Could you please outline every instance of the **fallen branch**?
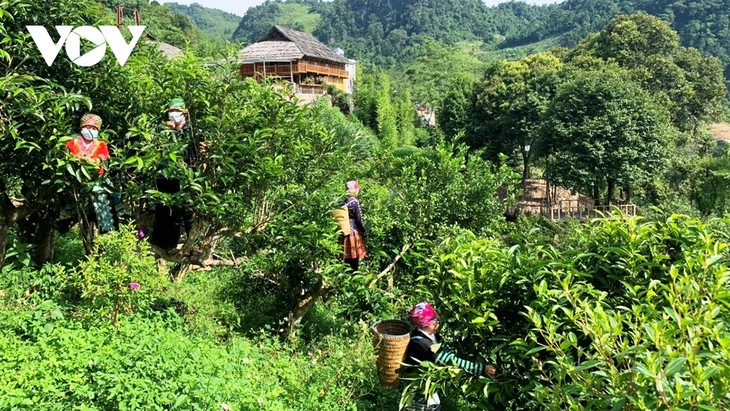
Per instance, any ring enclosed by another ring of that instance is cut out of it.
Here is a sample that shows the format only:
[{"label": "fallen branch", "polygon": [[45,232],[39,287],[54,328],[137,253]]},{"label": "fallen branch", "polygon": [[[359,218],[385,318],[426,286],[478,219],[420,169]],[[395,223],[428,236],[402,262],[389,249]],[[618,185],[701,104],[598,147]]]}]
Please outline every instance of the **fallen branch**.
[{"label": "fallen branch", "polygon": [[244,262],[245,258],[237,258],[233,259],[207,259],[199,264],[204,267],[225,266],[236,266],[240,265]]},{"label": "fallen branch", "polygon": [[221,266],[237,266],[242,264],[245,260],[245,258],[235,258],[230,259],[214,258],[205,259],[205,260],[197,262],[192,262],[187,255],[180,252],[169,253],[168,251],[154,245],[149,245],[156,257],[163,259],[169,262],[181,264],[188,264],[193,266],[197,266],[201,268]]},{"label": "fallen branch", "polygon": [[391,264],[390,264],[368,284],[367,288],[371,288],[382,278],[394,269],[397,263],[402,257],[410,248],[412,244],[405,244],[399,254],[395,257]]}]

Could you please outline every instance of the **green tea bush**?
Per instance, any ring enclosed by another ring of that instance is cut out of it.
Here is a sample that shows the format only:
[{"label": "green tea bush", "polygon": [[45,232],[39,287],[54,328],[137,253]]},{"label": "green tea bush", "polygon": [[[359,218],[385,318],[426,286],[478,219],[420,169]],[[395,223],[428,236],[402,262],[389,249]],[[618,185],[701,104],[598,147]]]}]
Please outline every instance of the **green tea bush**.
[{"label": "green tea bush", "polygon": [[498,376],[454,385],[454,370],[448,367],[425,369],[421,380],[413,383],[422,387],[424,378],[440,379],[445,392],[465,398],[472,406],[483,409],[626,409],[647,410],[670,409],[726,409],[730,404],[728,384],[730,380],[730,333],[727,325],[730,303],[727,237],[718,221],[710,225],[679,215],[664,216],[656,221],[618,218],[596,220],[583,227],[578,226],[560,237],[554,245],[527,241],[508,248],[500,242],[461,232],[443,242],[428,275],[422,277],[422,293],[435,303],[442,316],[443,329],[465,355],[498,364]]},{"label": "green tea bush", "polygon": [[403,147],[392,151],[383,152],[368,164],[370,168],[367,173],[371,178],[363,189],[362,198],[366,221],[371,234],[368,243],[369,253],[375,261],[375,267],[380,270],[388,266],[406,245],[411,247],[400,265],[416,267],[423,264],[433,242],[437,242],[444,231],[456,226],[482,233],[494,233],[504,225],[504,203],[496,196],[500,187],[513,185],[515,175],[505,166],[494,167],[477,156],[468,156],[464,147],[441,146],[434,148]]}]

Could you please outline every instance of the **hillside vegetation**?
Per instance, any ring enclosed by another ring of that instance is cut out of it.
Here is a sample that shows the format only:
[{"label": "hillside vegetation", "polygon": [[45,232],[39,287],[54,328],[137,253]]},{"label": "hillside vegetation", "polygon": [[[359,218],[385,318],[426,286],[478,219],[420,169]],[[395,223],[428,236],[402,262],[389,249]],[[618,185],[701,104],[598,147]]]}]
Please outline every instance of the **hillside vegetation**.
[{"label": "hillside vegetation", "polygon": [[[381,1],[363,1],[272,0],[250,8],[242,18],[217,10],[206,8],[196,4],[188,6],[125,1],[126,6],[141,8],[151,34],[178,47],[184,47],[187,41],[200,52],[211,55],[220,54],[227,41],[245,45],[257,41],[275,24],[310,33],[328,45],[344,49],[348,57],[390,69],[400,70],[423,56],[425,46],[431,39],[446,47],[467,43],[478,45],[469,52],[485,63],[505,58],[516,59],[558,46],[573,47],[584,37],[599,30],[618,15],[642,12],[662,18],[678,33],[682,45],[719,58],[723,64],[726,81],[730,82],[730,0],[703,0],[688,2],[673,0],[569,0],[556,4],[536,6],[520,2],[507,2],[494,7],[487,7],[480,0],[458,1],[452,0],[442,1],[410,0],[397,2]],[[118,2],[106,1],[110,7]]]},{"label": "hillside vegetation", "polygon": [[[688,2],[673,0],[568,0],[558,4],[543,6],[535,6],[520,2],[507,2],[491,8],[478,0],[460,1],[436,1],[412,0],[396,2],[335,0],[331,2],[273,0],[250,9],[241,21],[233,39],[253,43],[273,24],[294,23],[296,27],[310,31],[323,42],[343,49],[352,57],[390,66],[406,64],[416,57],[423,37],[428,36],[445,45],[451,45],[463,41],[481,41],[485,51],[501,49],[496,55],[518,58],[553,45],[572,47],[585,36],[599,30],[617,15],[643,12],[663,18],[679,33],[682,45],[696,48],[702,52],[719,58],[726,67],[725,78],[730,78],[730,0],[703,0]],[[305,5],[308,9],[286,10],[292,4]],[[313,31],[310,23],[319,19],[319,24]]]},{"label": "hillside vegetation", "polygon": [[[440,394],[443,411],[515,410],[721,411],[730,409],[730,149],[719,147],[705,129],[722,115],[725,92],[721,61],[684,45],[669,22],[643,12],[616,17],[575,44],[509,60],[491,60],[488,54],[506,31],[498,26],[493,39],[406,34],[410,54],[388,56],[393,66],[361,62],[354,96],[336,94],[302,105],[286,82],[240,78],[238,48],[216,48],[222,57],[208,65],[214,45],[200,36],[180,58],[165,58],[153,43],[140,42],[123,67],[108,53],[98,64],[83,68],[63,53],[49,67],[24,28],[37,22],[62,21],[70,25],[113,24],[112,4],[86,0],[0,0],[0,273],[0,410],[380,411],[398,409],[420,395]],[[409,370],[396,390],[380,386],[370,326],[382,319],[408,319],[408,310],[426,300],[439,312],[440,355]],[[594,204],[634,203],[639,214],[633,217],[614,212],[583,221],[512,212],[524,183],[538,179],[548,192],[573,190]],[[366,255],[355,270],[343,256],[345,238],[332,214],[354,195],[362,206]],[[152,33],[175,42],[191,26],[190,36],[205,35],[185,17],[157,4],[140,1]],[[320,16],[333,2],[288,3],[286,11]],[[473,375],[454,356],[495,367],[495,375]],[[97,227],[107,212],[101,201],[116,209],[117,224],[103,234]],[[438,101],[435,127],[413,112]],[[157,242],[160,233],[173,237],[166,247]],[[358,180],[361,191],[347,192],[350,180]],[[181,112],[189,129],[174,128]],[[553,45],[557,36],[540,39],[542,48]],[[98,157],[102,141],[110,150]]]},{"label": "hillside vegetation", "polygon": [[212,37],[221,37],[225,39],[231,39],[241,17],[230,13],[215,9],[204,7],[197,3],[190,5],[183,5],[175,3],[165,3],[165,6],[169,7],[176,13],[188,16],[192,22],[206,34]]}]

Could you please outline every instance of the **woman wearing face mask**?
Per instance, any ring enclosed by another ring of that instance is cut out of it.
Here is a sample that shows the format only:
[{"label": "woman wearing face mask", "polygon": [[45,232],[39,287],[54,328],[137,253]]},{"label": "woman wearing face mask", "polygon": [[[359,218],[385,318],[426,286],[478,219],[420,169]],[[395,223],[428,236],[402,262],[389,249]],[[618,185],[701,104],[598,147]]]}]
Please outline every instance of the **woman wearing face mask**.
[{"label": "woman wearing face mask", "polygon": [[[192,210],[188,207],[159,205],[154,206],[155,217],[150,242],[154,245],[166,250],[170,253],[177,252],[177,247],[181,238],[181,227],[189,236],[192,228],[193,218]],[[179,96],[171,100],[168,106],[168,118],[165,124],[170,129],[182,134],[183,140],[187,140],[187,149],[184,157],[185,163],[192,168],[198,163],[199,157],[198,147],[194,139],[192,129],[187,120],[187,111],[184,100]],[[157,190],[164,193],[174,194],[181,190],[181,180],[159,177],[156,182]],[[188,255],[190,261],[196,264],[198,255],[197,247],[193,247]]]},{"label": "woman wearing face mask", "polygon": [[[96,163],[105,161],[109,159],[109,153],[107,145],[104,141],[98,140],[99,130],[103,121],[98,115],[87,113],[82,116],[81,121],[81,128],[79,136],[67,142],[67,147],[70,153],[75,157]],[[99,169],[99,175],[104,174],[105,169],[101,165]]]},{"label": "woman wearing face mask", "polygon": [[170,102],[168,108],[168,119],[165,124],[168,128],[184,134],[187,140],[187,147],[184,158],[187,165],[192,167],[199,165],[201,152],[203,147],[202,142],[199,146],[192,128],[188,120],[188,111],[186,108],[184,100],[180,97],[175,97]]},{"label": "woman wearing face mask", "polygon": [[187,109],[186,111],[184,101],[181,97],[176,97],[170,101],[168,112],[168,120],[165,124],[170,128],[174,129],[177,131],[181,131],[188,128],[186,116]]},{"label": "woman wearing face mask", "polygon": [[[98,115],[87,113],[82,116],[79,136],[69,141],[66,146],[72,156],[94,164],[98,164],[97,172],[99,176],[104,175],[106,171],[102,163],[109,159],[109,151],[106,143],[98,139],[102,120]],[[112,199],[111,182],[105,178],[101,181],[96,181],[91,190],[91,198],[100,233],[105,233],[116,229],[117,218]],[[84,235],[90,236],[90,226],[88,222],[84,226],[89,227]],[[76,202],[80,201],[74,188]],[[82,221],[86,218],[82,216]],[[83,207],[78,210],[83,210]]]}]

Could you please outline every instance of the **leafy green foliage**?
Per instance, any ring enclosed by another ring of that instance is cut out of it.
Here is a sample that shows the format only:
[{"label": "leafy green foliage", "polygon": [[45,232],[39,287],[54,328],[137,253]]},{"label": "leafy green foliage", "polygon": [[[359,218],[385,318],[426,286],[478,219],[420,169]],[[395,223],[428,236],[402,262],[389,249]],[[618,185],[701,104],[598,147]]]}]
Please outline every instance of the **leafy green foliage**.
[{"label": "leafy green foliage", "polygon": [[120,313],[130,314],[135,311],[148,309],[168,280],[164,273],[158,273],[156,260],[150,256],[147,244],[139,240],[128,226],[119,231],[114,231],[100,237],[96,240],[94,253],[81,262],[77,272],[71,276],[68,286],[77,287],[82,301],[97,309],[111,309],[111,321],[115,323]]},{"label": "leafy green foliage", "polygon": [[726,148],[723,153],[717,157],[707,157],[698,162],[697,166],[691,178],[694,183],[693,185],[691,197],[696,203],[700,211],[704,215],[723,215],[730,211],[730,168],[730,152]]},{"label": "leafy green foliage", "polygon": [[210,410],[228,406],[234,409],[290,409],[355,410],[357,398],[374,388],[372,379],[363,380],[363,376],[372,375],[372,346],[365,333],[347,343],[345,339],[325,341],[311,348],[309,354],[282,347],[277,341],[262,337],[257,340],[235,340],[224,347],[202,336],[187,335],[175,314],[168,313],[148,319],[137,317],[119,320],[118,327],[82,327],[67,317],[61,308],[50,302],[45,302],[30,310],[19,313],[0,311],[0,320],[8,330],[0,336],[2,365],[0,409],[42,409],[58,410],[76,407],[83,409],[173,409]]},{"label": "leafy green foliage", "polygon": [[367,58],[374,62],[379,57],[396,57],[416,39],[423,36],[429,36],[442,43],[453,44],[459,41],[489,38],[495,31],[495,19],[481,1],[404,1],[395,3],[383,1],[336,1],[321,11],[323,24],[315,30],[314,35],[345,50],[351,51],[358,59]]},{"label": "leafy green foliage", "polygon": [[637,85],[626,80],[626,73],[618,70],[590,72],[577,74],[559,89],[546,114],[548,120],[543,129],[544,143],[553,157],[546,172],[549,180],[581,192],[589,192],[597,199],[598,190],[607,187],[606,203],[611,203],[615,187],[629,187],[661,169],[666,158],[669,139],[668,114],[664,109],[652,101],[651,97]]},{"label": "leafy green foliage", "polygon": [[[675,407],[721,409],[728,405],[722,393],[728,382],[726,329],[728,273],[728,255],[722,229],[716,231],[696,220],[674,215],[652,222],[635,219],[598,220],[567,232],[553,245],[531,240],[531,233],[511,237],[517,243],[509,248],[497,241],[475,237],[469,233],[460,233],[445,241],[434,256],[429,274],[423,277],[422,292],[439,307],[444,330],[467,354],[486,356],[483,361],[494,361],[500,370],[496,378],[473,381],[458,389],[483,408],[543,409],[670,409]],[[458,388],[448,380],[440,382],[449,393]]]},{"label": "leafy green foliage", "polygon": [[476,118],[463,140],[470,146],[476,148],[485,148],[489,158],[494,159],[501,153],[510,153],[518,151],[522,154],[525,167],[524,175],[526,179],[530,153],[524,147],[538,142],[540,135],[540,128],[549,104],[556,93],[556,89],[560,84],[559,73],[563,65],[558,58],[550,54],[536,54],[514,62],[505,61],[494,65],[487,70],[482,87],[477,96]]},{"label": "leafy green foliage", "polygon": [[403,65],[403,76],[412,87],[414,100],[418,103],[436,105],[443,98],[445,102],[445,107],[452,103],[448,98],[444,98],[454,88],[457,81],[476,81],[483,73],[486,65],[475,55],[477,51],[476,47],[469,48],[443,45],[429,37],[425,37],[414,48],[414,56],[413,61]]},{"label": "leafy green foliage", "polygon": [[273,25],[279,25],[299,31],[311,33],[317,28],[322,20],[320,10],[325,7],[321,2],[314,0],[295,0],[291,1],[273,0],[248,9],[233,33],[233,40],[247,44],[254,43],[264,36]]},{"label": "leafy green foliage", "polygon": [[585,55],[597,58],[605,62],[614,61],[620,66],[631,70],[633,76],[649,91],[665,98],[671,113],[673,124],[681,131],[695,131],[703,123],[717,118],[722,108],[722,103],[727,92],[722,83],[722,66],[715,58],[702,56],[696,50],[680,47],[678,35],[665,21],[655,17],[640,13],[614,19],[600,32],[583,40],[576,48],[572,59],[579,59]]}]

